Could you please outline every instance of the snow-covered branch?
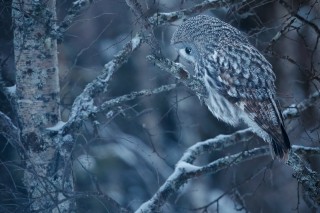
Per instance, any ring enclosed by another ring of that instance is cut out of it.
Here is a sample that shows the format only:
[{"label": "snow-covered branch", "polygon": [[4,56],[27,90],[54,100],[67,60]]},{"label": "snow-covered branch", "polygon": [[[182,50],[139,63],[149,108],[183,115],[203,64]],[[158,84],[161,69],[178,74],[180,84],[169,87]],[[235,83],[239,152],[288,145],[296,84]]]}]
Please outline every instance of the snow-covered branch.
[{"label": "snow-covered branch", "polygon": [[291,148],[295,151],[294,152],[300,155],[307,156],[316,155],[320,155],[320,147],[309,147],[303,146],[295,145]]},{"label": "snow-covered branch", "polygon": [[180,161],[183,161],[190,164],[194,162],[194,160],[202,154],[205,153],[207,154],[212,152],[222,150],[228,147],[240,142],[249,141],[253,136],[253,134],[249,127],[248,129],[242,130],[240,130],[230,135],[218,135],[217,137],[206,140],[202,142],[199,142],[188,148],[182,157]]},{"label": "snow-covered branch", "polygon": [[299,103],[295,104],[293,104],[283,111],[283,116],[286,120],[287,117],[288,119],[300,116],[300,113],[312,106],[314,106],[317,101],[319,101],[320,97],[320,91],[316,91],[311,95],[310,96]]},{"label": "snow-covered branch", "polygon": [[105,64],[104,68],[101,73],[97,78],[87,85],[81,94],[77,96],[74,102],[71,110],[71,114],[68,121],[63,127],[63,131],[72,129],[71,127],[80,125],[84,120],[95,113],[97,109],[94,103],[93,98],[102,92],[107,90],[107,88],[113,75],[128,59],[135,50],[143,43],[143,39],[140,34],[136,34],[124,47],[122,50],[118,52],[112,60]]},{"label": "snow-covered branch", "polygon": [[[159,211],[168,198],[179,190],[189,179],[206,174],[211,174],[246,161],[261,157],[270,155],[270,147],[266,146],[256,148],[220,158],[204,166],[196,166],[192,164],[201,154],[223,149],[241,142],[248,142],[253,135],[250,129],[244,129],[236,132],[230,135],[220,135],[212,139],[201,142],[199,142],[187,149],[176,165],[174,172],[170,175],[164,183],[154,195],[151,199],[142,204],[134,213],[150,213]],[[300,184],[304,186],[305,191],[312,200],[315,206],[319,205],[320,191],[319,185],[320,181],[319,175],[310,169],[307,165],[297,154],[309,153],[318,154],[320,153],[320,148],[311,148],[299,146],[293,146],[287,163],[294,171],[294,176]]]},{"label": "snow-covered branch", "polygon": [[293,152],[290,153],[289,159],[287,164],[292,168],[294,172],[293,177],[296,178],[299,183],[303,186],[304,192],[306,196],[305,197],[309,202],[311,204],[315,207],[319,207],[320,205],[320,177],[318,173],[314,171],[303,161],[299,155]]},{"label": "snow-covered branch", "polygon": [[154,195],[151,199],[141,205],[134,213],[148,213],[157,212],[172,194],[176,193],[189,179],[199,176],[211,173],[215,173],[221,170],[240,163],[249,160],[263,156],[269,155],[270,151],[268,146],[256,148],[250,150],[220,158],[204,166],[196,166],[191,164],[197,157],[203,153],[207,153],[227,147],[236,143],[247,141],[252,137],[253,133],[248,129],[242,130],[230,135],[218,135],[216,138],[197,143],[189,148],[178,162],[173,173],[169,176],[165,182]]}]

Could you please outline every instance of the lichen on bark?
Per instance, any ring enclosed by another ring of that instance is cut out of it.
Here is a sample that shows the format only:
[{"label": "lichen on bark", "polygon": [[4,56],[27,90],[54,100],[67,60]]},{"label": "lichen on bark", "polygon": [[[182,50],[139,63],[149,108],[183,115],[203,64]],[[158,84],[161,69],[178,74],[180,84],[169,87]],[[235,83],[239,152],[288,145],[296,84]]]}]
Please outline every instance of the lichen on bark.
[{"label": "lichen on bark", "polygon": [[[57,43],[56,39],[50,37],[50,33],[56,26],[56,4],[55,0],[44,1],[24,0],[12,0],[12,14],[14,26],[14,50],[16,70],[17,102],[17,112],[19,119],[19,125],[23,147],[20,152],[26,167],[23,178],[23,182],[28,192],[29,198],[31,202],[30,211],[51,212],[70,212],[74,205],[71,201],[66,198],[64,191],[73,192],[73,185],[69,162],[70,155],[61,157],[61,149],[54,140],[55,136],[48,134],[47,128],[55,125],[60,119],[59,75],[57,49]],[[69,165],[69,170],[65,172]]]}]

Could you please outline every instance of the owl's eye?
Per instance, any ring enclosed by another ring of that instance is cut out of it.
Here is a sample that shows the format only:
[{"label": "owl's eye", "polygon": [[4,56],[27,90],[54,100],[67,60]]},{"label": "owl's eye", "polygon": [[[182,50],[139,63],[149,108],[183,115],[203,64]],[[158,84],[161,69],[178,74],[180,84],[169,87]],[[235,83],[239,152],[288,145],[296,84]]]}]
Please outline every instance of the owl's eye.
[{"label": "owl's eye", "polygon": [[186,47],[185,50],[186,54],[190,55],[192,50],[190,47]]}]

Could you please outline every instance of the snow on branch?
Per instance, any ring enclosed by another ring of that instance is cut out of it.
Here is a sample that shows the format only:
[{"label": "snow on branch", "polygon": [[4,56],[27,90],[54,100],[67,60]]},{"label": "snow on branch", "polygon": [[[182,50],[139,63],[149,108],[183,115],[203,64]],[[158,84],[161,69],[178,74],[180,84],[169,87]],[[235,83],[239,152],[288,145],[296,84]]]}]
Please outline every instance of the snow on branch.
[{"label": "snow on branch", "polygon": [[72,127],[80,125],[84,120],[95,113],[97,109],[94,103],[93,98],[102,92],[107,90],[110,81],[113,75],[123,64],[127,62],[132,53],[142,44],[143,40],[142,36],[140,34],[136,34],[128,43],[126,43],[122,50],[119,51],[112,60],[105,64],[104,68],[99,76],[94,80],[87,85],[81,94],[77,96],[73,104],[70,115],[69,119],[66,123],[61,130],[66,131],[72,129]]},{"label": "snow on branch", "polygon": [[315,105],[315,104],[320,98],[320,91],[317,91],[311,95],[306,99],[305,99],[299,103],[295,104],[293,104],[283,111],[283,113],[282,113],[284,118],[291,118],[298,117],[300,114],[302,112],[310,107]]},{"label": "snow on branch", "polygon": [[152,198],[141,205],[134,213],[147,213],[158,212],[171,195],[175,193],[190,179],[202,175],[215,173],[223,169],[225,169],[231,166],[236,165],[245,161],[260,157],[269,155],[270,151],[268,146],[261,147],[220,158],[204,166],[196,166],[191,164],[197,157],[203,153],[208,153],[218,149],[218,150],[237,143],[247,141],[251,138],[253,134],[249,128],[245,130],[242,130],[230,135],[218,135],[216,138],[197,143],[189,148],[178,162],[173,173],[169,176],[165,182],[153,196]]},{"label": "snow on branch", "polygon": [[219,135],[214,138],[209,139],[202,142],[199,142],[188,148],[182,157],[180,161],[183,161],[189,163],[193,163],[196,158],[197,157],[204,153],[208,154],[214,151],[217,151],[222,150],[228,147],[240,142],[249,141],[253,136],[253,134],[250,128],[247,129],[238,131],[230,135]]},{"label": "snow on branch", "polygon": [[[176,165],[174,172],[171,174],[151,199],[142,204],[134,213],[145,213],[158,212],[171,195],[177,192],[189,179],[207,174],[217,173],[219,171],[246,161],[261,157],[270,155],[270,146],[265,146],[256,148],[220,158],[204,166],[196,166],[192,164],[201,154],[223,149],[241,142],[246,142],[254,135],[249,129],[245,129],[236,132],[230,135],[220,135],[212,139],[197,143],[187,149]],[[294,176],[301,185],[303,185],[305,192],[315,205],[319,205],[320,195],[320,179],[318,174],[310,169],[307,165],[297,154],[309,153],[320,154],[320,148],[313,148],[298,146],[293,146],[287,163],[294,171]]]},{"label": "snow on branch", "polygon": [[300,155],[307,156],[316,155],[320,155],[320,147],[309,147],[303,146],[295,145],[291,148],[295,151],[294,152]]}]

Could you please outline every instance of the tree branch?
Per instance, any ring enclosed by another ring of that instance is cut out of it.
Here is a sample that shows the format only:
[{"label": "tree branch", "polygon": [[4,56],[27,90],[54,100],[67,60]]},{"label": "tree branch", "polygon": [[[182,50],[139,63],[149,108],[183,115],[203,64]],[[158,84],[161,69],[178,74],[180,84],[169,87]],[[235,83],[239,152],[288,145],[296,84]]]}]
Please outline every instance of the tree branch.
[{"label": "tree branch", "polygon": [[61,131],[65,134],[74,127],[78,126],[87,118],[95,113],[97,108],[94,104],[93,98],[102,92],[107,90],[110,81],[113,75],[128,59],[135,50],[143,43],[143,39],[140,34],[136,34],[124,47],[123,49],[116,54],[114,58],[105,65],[101,73],[95,80],[88,84],[80,95],[76,97],[71,110],[71,114],[66,124],[62,127]]},{"label": "tree branch", "polygon": [[305,156],[316,155],[320,155],[320,147],[308,147],[296,145],[295,144],[292,148],[296,154],[297,154]]},{"label": "tree branch", "polygon": [[294,10],[288,3],[283,0],[279,0],[279,3],[284,7],[285,7],[290,14],[295,17],[303,23],[304,23],[310,26],[315,32],[316,33],[319,35],[320,35],[320,28],[314,23],[306,19],[300,15],[299,16],[298,11],[294,11]]},{"label": "tree branch", "polygon": [[188,16],[200,13],[205,11],[209,9],[216,9],[231,5],[237,3],[242,2],[244,1],[236,0],[206,0],[190,8],[172,12],[166,13],[156,13],[152,16],[149,19],[150,23],[156,26],[162,25],[176,21],[180,19],[186,19]]},{"label": "tree branch", "polygon": [[248,128],[247,130],[242,130],[230,135],[220,135],[213,139],[197,143],[189,148],[187,150],[177,164],[173,173],[168,178],[151,199],[141,205],[134,213],[148,213],[157,212],[172,194],[176,193],[189,179],[202,175],[216,173],[221,170],[248,160],[269,155],[270,151],[268,146],[256,148],[246,151],[221,158],[218,159],[204,166],[195,166],[191,164],[197,157],[203,153],[209,153],[220,148],[221,149],[236,143],[248,141],[253,135]]},{"label": "tree branch", "polygon": [[293,177],[297,179],[298,182],[302,185],[307,198],[311,201],[310,203],[315,207],[319,207],[320,205],[320,178],[318,173],[314,171],[312,171],[300,157],[296,153],[292,152],[291,153],[287,164],[291,167],[294,171]]},{"label": "tree branch", "polygon": [[[236,143],[243,141],[248,141],[252,136],[251,131],[247,129],[235,133],[231,135],[221,135],[203,142],[198,143],[188,149],[177,164],[174,172],[160,188],[158,192],[148,201],[143,204],[136,212],[139,213],[153,212],[158,211],[171,195],[177,191],[180,187],[190,179],[197,176],[211,173],[215,173],[232,165],[236,165],[242,162],[262,156],[269,155],[270,152],[268,147],[255,148],[250,150],[221,158],[204,166],[194,166],[192,164],[197,157],[203,153],[209,153],[215,150],[223,149]],[[107,87],[113,74],[128,58],[131,54],[143,41],[144,36],[137,34],[117,55],[113,60],[108,63],[100,76],[86,87],[82,94],[77,97],[73,105],[70,118],[64,128],[67,129],[76,124],[80,124],[84,118],[86,118],[95,113],[136,98],[174,89],[177,85],[175,84],[162,86],[153,90],[143,90],[138,92],[134,92],[105,102],[98,108],[93,105],[93,98]],[[316,199],[319,199],[319,180],[317,174],[307,167],[305,164],[294,152],[301,154],[310,152],[318,154],[320,150],[314,149],[305,149],[299,147],[294,149],[293,154],[290,155],[288,163],[293,169],[298,182],[302,184],[308,194],[316,203]],[[201,101],[205,101],[207,96],[206,91],[204,87],[199,80],[189,75],[183,66],[175,63],[168,59],[148,55],[147,59],[152,62],[161,69],[171,74],[181,82],[197,94]],[[212,8],[217,8],[236,2],[234,1],[206,1],[191,8],[170,13],[157,13],[148,20],[154,25],[160,25],[166,23],[175,21],[189,15]],[[313,95],[299,104],[293,105],[283,112],[285,118],[291,118],[299,115],[300,112],[313,105],[319,98],[319,92]],[[132,8],[136,15],[142,17],[142,14],[136,1],[127,0],[128,5]],[[145,29],[148,23],[144,18]]]},{"label": "tree branch", "polygon": [[172,75],[190,89],[194,92],[195,92],[201,102],[205,101],[207,97],[207,92],[204,85],[202,84],[201,80],[189,75],[188,71],[186,70],[182,64],[178,63],[176,63],[166,58],[161,57],[163,58],[152,56],[154,55],[151,55],[147,56],[147,60],[148,60],[156,65],[159,69],[164,71],[167,72]]},{"label": "tree branch", "polygon": [[142,30],[141,30],[146,40],[146,43],[149,44],[152,49],[153,53],[160,56],[160,54],[159,54],[161,49],[159,43],[154,34],[153,29],[154,31],[153,26],[150,22],[149,20],[143,12],[141,4],[137,1],[139,0],[126,0],[127,5],[128,5],[135,15],[142,26]]},{"label": "tree branch", "polygon": [[141,4],[136,0],[126,0],[127,5],[128,5],[133,12],[134,14],[138,19],[138,20],[142,22],[142,27],[146,30],[151,29],[151,25],[149,21],[145,16],[143,12]]},{"label": "tree branch", "polygon": [[315,105],[315,104],[320,98],[320,91],[317,91],[311,95],[306,99],[297,104],[293,104],[288,107],[288,108],[284,110],[282,114],[283,114],[284,119],[291,119],[300,116],[301,112],[302,112],[310,107]]},{"label": "tree branch", "polygon": [[[208,174],[216,173],[221,170],[237,164],[263,156],[267,156],[270,155],[270,150],[268,146],[256,148],[221,158],[218,159],[204,166],[196,166],[192,164],[197,157],[204,153],[208,154],[213,151],[220,150],[236,144],[240,142],[248,142],[253,135],[250,129],[244,129],[236,132],[230,135],[220,135],[212,139],[201,142],[199,142],[187,149],[176,165],[174,172],[169,176],[165,182],[153,196],[152,198],[141,205],[134,213],[146,213],[157,212],[172,194],[176,193],[189,179]],[[305,191],[314,202],[314,205],[319,205],[320,195],[320,182],[319,175],[310,169],[296,153],[302,153],[311,152],[315,154],[320,154],[320,149],[316,148],[316,149],[298,146],[293,146],[289,159],[287,164],[294,170],[294,176],[300,184],[304,186]]]},{"label": "tree branch", "polygon": [[20,148],[18,147],[22,148],[22,144],[20,140],[20,130],[14,125],[12,121],[8,116],[1,112],[0,113],[0,134],[2,134],[7,140],[9,142],[15,147]]},{"label": "tree branch", "polygon": [[138,98],[138,97],[147,96],[158,94],[163,92],[170,91],[176,88],[177,86],[177,84],[171,84],[167,85],[164,85],[154,89],[149,89],[138,91],[132,92],[129,94],[124,95],[107,101],[102,104],[101,105],[101,106],[97,108],[96,113],[107,110],[107,109],[124,103]]},{"label": "tree branch", "polygon": [[64,18],[60,25],[61,26],[59,26],[51,32],[51,36],[59,41],[59,42],[62,41],[64,35],[67,30],[71,25],[74,21],[77,16],[83,11],[89,7],[93,1],[94,0],[76,0],[72,3],[72,7],[68,10],[67,14]]}]

